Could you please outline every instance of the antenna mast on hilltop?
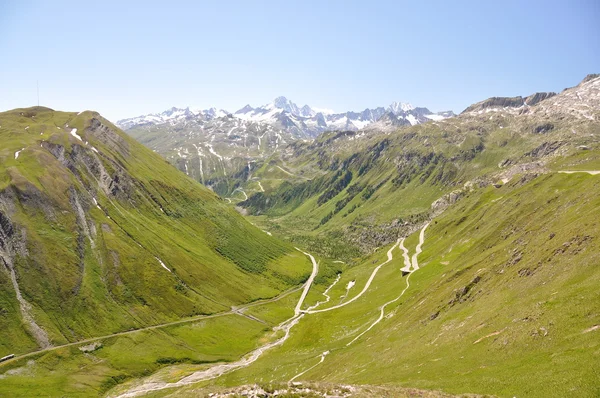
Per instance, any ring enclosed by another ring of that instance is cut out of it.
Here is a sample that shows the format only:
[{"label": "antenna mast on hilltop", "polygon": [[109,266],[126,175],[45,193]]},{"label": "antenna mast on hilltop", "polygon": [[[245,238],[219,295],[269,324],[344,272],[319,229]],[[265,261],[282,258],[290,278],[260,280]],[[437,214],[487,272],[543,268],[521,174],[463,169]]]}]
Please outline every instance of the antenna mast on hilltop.
[{"label": "antenna mast on hilltop", "polygon": [[36,81],[37,85],[37,104],[39,108],[39,80]]}]

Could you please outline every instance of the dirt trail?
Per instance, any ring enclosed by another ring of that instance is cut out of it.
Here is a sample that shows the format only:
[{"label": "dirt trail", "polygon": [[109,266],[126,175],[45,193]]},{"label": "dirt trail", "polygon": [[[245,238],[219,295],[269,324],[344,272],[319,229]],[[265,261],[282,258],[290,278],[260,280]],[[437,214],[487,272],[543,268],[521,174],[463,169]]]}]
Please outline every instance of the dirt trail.
[{"label": "dirt trail", "polygon": [[393,258],[392,251],[399,245],[400,239],[388,250],[387,255],[387,260],[375,268],[369,278],[367,282],[360,293],[349,300],[343,303],[327,308],[319,310],[308,310],[302,311],[306,313],[311,314],[329,311],[345,306],[351,303],[359,298],[367,291],[380,268],[384,265],[390,262]]},{"label": "dirt trail", "polygon": [[258,184],[261,192],[265,192],[265,191],[260,181],[258,181]]},{"label": "dirt trail", "polygon": [[216,378],[222,375],[241,368],[246,367],[257,360],[264,352],[272,348],[283,344],[288,338],[290,334],[290,330],[305,316],[300,310],[314,280],[318,272],[318,264],[313,256],[296,248],[299,251],[308,256],[311,260],[313,267],[311,275],[304,285],[302,294],[295,308],[295,313],[293,317],[283,322],[272,330],[276,333],[284,330],[284,335],[278,339],[256,349],[237,361],[231,363],[215,365],[204,370],[195,372],[173,383],[169,383],[160,381],[148,381],[131,389],[123,394],[116,396],[119,398],[124,398],[133,397],[154,391],[161,390],[168,388],[179,387],[199,382]]},{"label": "dirt trail", "polygon": [[296,177],[296,175],[288,171],[277,165],[276,167],[278,168],[285,173],[291,176]]},{"label": "dirt trail", "polygon": [[399,246],[400,248],[403,252],[403,258],[405,266],[400,270],[403,272],[410,272],[411,270],[411,261],[410,259],[408,250],[404,245],[405,238],[402,238],[402,239]]},{"label": "dirt trail", "polygon": [[317,308],[317,307],[330,301],[331,298],[328,294],[331,289],[335,286],[340,279],[341,277],[341,273],[339,273],[334,281],[322,294],[326,297],[326,301],[319,301],[315,304],[307,309],[307,311]]},{"label": "dirt trail", "polygon": [[589,170],[573,171],[561,170],[557,172],[560,173],[566,174],[583,173],[587,173],[591,175],[596,175],[600,174],[600,170]]},{"label": "dirt trail", "polygon": [[232,308],[232,310],[220,313],[209,315],[203,315],[167,323],[150,326],[133,330],[125,331],[103,336],[95,337],[57,346],[49,346],[44,349],[17,356],[0,364],[0,367],[18,360],[38,355],[47,352],[57,350],[63,348],[85,344],[109,338],[132,334],[145,331],[160,329],[166,327],[195,322],[201,320],[220,317],[235,314],[242,316],[246,316],[248,314],[240,314],[239,312],[255,306],[261,305],[278,301],[300,290],[303,287],[297,287],[270,299],[260,300],[237,307]]},{"label": "dirt trail", "polygon": [[416,250],[412,257],[412,270],[413,272],[419,269],[418,258],[417,260],[418,255],[422,252],[422,246],[424,242],[424,234],[426,229],[429,225],[429,223],[427,223],[421,230],[420,232],[418,245],[416,246]]},{"label": "dirt trail", "polygon": [[328,351],[326,351],[322,353],[320,357],[320,361],[316,363],[316,364],[301,372],[296,375],[289,380],[288,383],[291,383],[296,379],[314,368],[320,364],[324,362],[326,356],[331,352]]}]

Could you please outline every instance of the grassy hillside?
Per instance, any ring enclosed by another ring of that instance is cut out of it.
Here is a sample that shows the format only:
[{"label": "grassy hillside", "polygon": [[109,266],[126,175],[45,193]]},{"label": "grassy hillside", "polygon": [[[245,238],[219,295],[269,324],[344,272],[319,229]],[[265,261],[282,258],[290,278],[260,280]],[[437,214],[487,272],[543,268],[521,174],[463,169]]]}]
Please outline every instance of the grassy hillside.
[{"label": "grassy hillside", "polygon": [[[528,110],[470,114],[383,134],[367,135],[359,139],[352,134],[331,133],[312,143],[295,145],[291,157],[282,156],[290,169],[313,178],[289,180],[265,192],[256,192],[241,204],[253,213],[252,220],[267,230],[320,254],[320,278],[310,291],[304,308],[326,301],[318,308],[332,307],[351,299],[360,291],[398,237],[404,237],[411,256],[415,253],[419,229],[430,220],[419,261],[421,268],[408,276],[399,271],[404,265],[401,249],[393,249],[394,259],[383,266],[364,295],[347,305],[327,312],[304,314],[282,346],[266,351],[255,363],[223,376],[184,387],[176,386],[155,392],[151,396],[194,395],[229,387],[257,383],[262,386],[296,380],[320,383],[386,385],[418,388],[455,394],[476,393],[503,397],[596,396],[600,395],[599,352],[600,313],[599,230],[598,220],[600,175],[587,173],[566,174],[560,171],[600,171],[600,148],[597,136],[600,111],[592,100],[587,108],[566,100],[575,96],[573,88]],[[247,310],[274,326],[293,316],[294,297]],[[576,88],[578,97],[597,99],[597,80],[593,89],[582,84]],[[153,378],[157,382],[179,380],[159,371]],[[181,377],[196,370],[183,365]],[[113,392],[123,392],[138,382],[132,382]],[[587,112],[583,117],[576,115],[578,108]],[[385,303],[382,320],[375,324]]]},{"label": "grassy hillside", "polygon": [[310,264],[289,245],[271,237],[254,227],[215,195],[178,171],[160,157],[133,140],[95,112],[71,113],[59,112],[44,108],[29,108],[0,113],[0,231],[0,252],[3,262],[0,272],[0,356],[23,353],[45,347],[197,315],[224,311],[235,305],[273,296],[303,281],[309,274]]},{"label": "grassy hillside", "polygon": [[[517,179],[499,188],[490,187],[476,188],[443,214],[435,218],[425,233],[424,251],[419,257],[420,269],[410,275],[409,287],[400,299],[386,308],[383,320],[362,336],[351,342],[377,319],[381,305],[397,297],[407,285],[407,278],[399,270],[403,265],[400,249],[395,249],[393,261],[383,267],[366,294],[350,305],[328,312],[306,315],[293,330],[292,335],[282,347],[267,352],[254,364],[216,380],[160,392],[156,396],[199,393],[214,390],[214,386],[232,386],[255,383],[262,385],[286,381],[307,370],[298,380],[322,383],[392,385],[442,391],[455,394],[474,393],[504,397],[597,396],[600,377],[598,371],[600,308],[600,274],[597,265],[600,260],[600,225],[595,218],[599,205],[600,176],[552,173],[524,181]],[[340,281],[328,292],[333,301],[318,308],[326,308],[342,302],[347,282],[354,280],[359,288],[385,256],[382,251],[342,273]],[[268,311],[273,314],[283,311],[286,305],[282,300]],[[406,240],[411,256],[417,240],[412,237]],[[307,306],[324,298],[315,292]],[[325,360],[319,364],[322,352],[328,352]]]},{"label": "grassy hillside", "polygon": [[[463,115],[443,121],[428,123],[398,130],[392,134],[327,133],[312,143],[300,143],[292,146],[293,155],[287,161],[313,178],[306,180],[287,181],[270,191],[254,193],[242,203],[264,228],[270,231],[280,231],[283,236],[293,235],[294,243],[313,246],[323,255],[350,261],[392,242],[397,235],[414,231],[414,226],[442,210],[431,205],[446,194],[454,193],[439,206],[445,207],[462,195],[466,186],[500,185],[518,175],[532,176],[563,168],[593,167],[599,169],[598,141],[595,135],[599,123],[557,112],[541,115],[536,110],[523,114],[501,112]],[[547,101],[559,101],[574,88]],[[541,109],[546,100],[536,106]],[[560,159],[570,159],[568,165]]]}]

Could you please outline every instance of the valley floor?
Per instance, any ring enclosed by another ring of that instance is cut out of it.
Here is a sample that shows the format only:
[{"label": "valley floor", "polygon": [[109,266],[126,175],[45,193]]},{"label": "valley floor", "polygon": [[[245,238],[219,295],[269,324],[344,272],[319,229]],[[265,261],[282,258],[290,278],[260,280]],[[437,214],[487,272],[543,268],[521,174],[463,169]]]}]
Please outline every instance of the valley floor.
[{"label": "valley floor", "polygon": [[[273,339],[249,353],[238,361],[226,364],[218,364],[192,373],[174,382],[166,382],[158,380],[153,375],[142,383],[123,391],[110,396],[121,398],[128,398],[142,395],[161,390],[178,388],[217,378],[233,371],[248,367],[261,357],[268,350],[283,345],[290,335],[291,329],[299,323],[303,317],[322,312],[332,311],[346,306],[357,300],[367,292],[380,269],[393,260],[393,252],[398,247],[400,239],[387,251],[387,260],[377,266],[372,272],[361,291],[351,298],[340,304],[322,309],[315,309],[329,301],[319,302],[307,310],[302,310],[304,302],[311,288],[319,270],[317,262],[313,255],[306,252],[302,252],[310,258],[313,268],[311,275],[304,285],[301,295],[295,307],[293,316],[273,328]],[[397,298],[386,303],[380,308],[380,317],[372,323],[362,332],[346,345],[349,346],[373,328],[384,316],[385,307],[401,298],[410,286],[409,281],[411,273],[419,269],[418,259],[425,237],[425,231],[429,224],[425,224],[419,235],[419,241],[412,259],[413,271],[409,272],[406,281],[406,287]],[[290,383],[299,378],[304,374],[324,362],[328,352],[323,352],[318,363],[307,368],[290,379]],[[326,296],[329,287],[324,294]],[[279,337],[282,332],[283,336]]]}]

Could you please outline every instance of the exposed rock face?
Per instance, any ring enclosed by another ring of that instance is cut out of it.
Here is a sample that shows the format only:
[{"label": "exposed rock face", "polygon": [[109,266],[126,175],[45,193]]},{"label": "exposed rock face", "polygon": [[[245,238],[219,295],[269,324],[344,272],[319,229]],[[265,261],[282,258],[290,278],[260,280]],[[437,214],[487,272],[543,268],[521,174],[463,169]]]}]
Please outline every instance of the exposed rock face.
[{"label": "exposed rock face", "polygon": [[544,100],[552,97],[556,95],[556,93],[552,92],[539,92],[529,96],[525,99],[525,103],[530,106],[536,105],[538,103]]},{"label": "exposed rock face", "polygon": [[529,152],[524,155],[529,157],[538,158],[548,156],[555,153],[558,149],[566,145],[566,142],[556,141],[551,142],[546,142]]},{"label": "exposed rock face", "polygon": [[536,134],[544,134],[554,129],[554,125],[551,123],[545,123],[534,127],[533,129],[533,133]]},{"label": "exposed rock face", "polygon": [[26,243],[26,237],[24,231],[19,231],[9,218],[14,211],[15,196],[13,191],[9,189],[0,193],[0,261],[9,274],[21,312],[22,318],[29,332],[34,338],[41,348],[45,348],[51,346],[50,341],[46,331],[39,326],[33,317],[31,304],[22,296],[17,271],[15,266],[15,262],[18,257],[23,257],[27,255]]},{"label": "exposed rock face", "polygon": [[595,79],[599,77],[600,77],[600,74],[588,74],[583,80],[580,84],[582,84]]},{"label": "exposed rock face", "polygon": [[493,97],[477,103],[470,106],[465,109],[462,113],[472,112],[485,110],[489,108],[516,108],[520,107],[524,105],[524,101],[523,97],[519,96],[515,97]]},{"label": "exposed rock face", "polygon": [[525,106],[533,106],[544,100],[552,97],[557,94],[553,92],[537,92],[525,98],[520,96],[514,97],[493,97],[474,104],[466,108],[463,113],[482,111],[489,109],[519,108]]}]

